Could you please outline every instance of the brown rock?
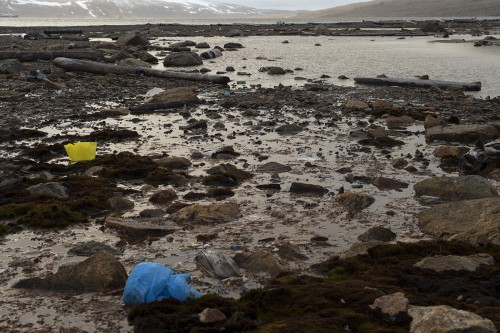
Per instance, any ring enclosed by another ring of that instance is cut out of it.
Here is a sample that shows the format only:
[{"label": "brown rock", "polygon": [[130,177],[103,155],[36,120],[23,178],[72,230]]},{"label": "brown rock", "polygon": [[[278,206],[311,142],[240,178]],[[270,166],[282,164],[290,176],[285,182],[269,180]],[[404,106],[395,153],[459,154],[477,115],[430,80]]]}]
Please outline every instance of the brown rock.
[{"label": "brown rock", "polygon": [[194,205],[188,206],[177,211],[171,215],[172,220],[178,223],[209,224],[216,224],[234,221],[241,217],[242,215],[238,204],[234,202],[226,202],[228,203],[223,203],[207,205]]},{"label": "brown rock", "polygon": [[373,197],[365,194],[349,192],[346,192],[335,197],[335,201],[343,206],[349,210],[354,211],[362,210],[366,208],[372,204],[375,200]]},{"label": "brown rock", "polygon": [[173,102],[200,103],[200,101],[194,89],[190,87],[177,87],[175,88],[169,89],[157,94],[152,97],[151,102],[156,103]]},{"label": "brown rock", "polygon": [[217,309],[206,308],[198,315],[199,317],[200,322],[205,324],[209,324],[213,323],[226,321],[227,319],[226,315],[224,313]]},{"label": "brown rock", "polygon": [[443,126],[445,125],[445,121],[441,116],[427,115],[424,122],[424,126],[425,128],[429,128],[439,126]]},{"label": "brown rock", "polygon": [[278,261],[270,252],[264,250],[260,250],[255,252],[249,253],[240,253],[235,256],[234,261],[242,268],[248,271],[255,273],[265,272],[271,275],[271,277],[275,277],[279,274],[284,271],[283,267]]},{"label": "brown rock", "polygon": [[375,310],[376,309],[380,310],[383,313],[390,316],[390,317],[394,317],[401,313],[406,313],[408,307],[409,301],[402,292],[398,292],[393,294],[382,296],[376,299],[370,307]]},{"label": "brown rock", "polygon": [[170,203],[177,199],[177,195],[175,191],[172,189],[165,189],[167,190],[162,190],[157,192],[153,194],[149,200],[151,202],[154,204],[163,205],[169,204]]},{"label": "brown rock", "polygon": [[342,109],[344,111],[357,111],[368,110],[369,108],[368,104],[366,102],[358,100],[348,100],[343,104]]}]

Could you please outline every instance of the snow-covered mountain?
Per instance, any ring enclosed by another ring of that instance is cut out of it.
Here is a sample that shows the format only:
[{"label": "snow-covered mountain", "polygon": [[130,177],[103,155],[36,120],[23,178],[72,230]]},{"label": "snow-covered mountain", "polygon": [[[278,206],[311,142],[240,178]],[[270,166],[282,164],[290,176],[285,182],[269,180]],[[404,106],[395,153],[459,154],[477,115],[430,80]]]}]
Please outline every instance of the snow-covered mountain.
[{"label": "snow-covered mountain", "polygon": [[22,17],[42,17],[83,18],[87,17],[116,18],[148,17],[155,18],[197,18],[226,17],[230,18],[250,16],[263,15],[260,11],[254,8],[244,6],[228,4],[209,0],[0,0],[0,14],[16,14]]}]

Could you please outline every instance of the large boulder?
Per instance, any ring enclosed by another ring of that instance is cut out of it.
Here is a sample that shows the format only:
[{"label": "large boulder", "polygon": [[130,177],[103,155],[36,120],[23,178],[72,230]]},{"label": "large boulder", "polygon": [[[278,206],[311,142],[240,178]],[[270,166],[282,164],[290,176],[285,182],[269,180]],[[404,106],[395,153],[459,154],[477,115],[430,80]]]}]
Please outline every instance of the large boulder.
[{"label": "large boulder", "polygon": [[411,323],[409,333],[465,333],[469,332],[478,333],[496,333],[497,331],[492,321],[470,312],[456,309],[445,305],[422,307],[411,307],[407,312],[413,319]]},{"label": "large boulder", "polygon": [[489,142],[494,140],[500,136],[500,134],[496,127],[492,125],[454,125],[443,127],[437,126],[426,129],[426,140],[430,142],[437,141],[453,142],[468,143],[472,143],[478,140],[485,142]]},{"label": "large boulder", "polygon": [[485,198],[498,196],[498,193],[488,180],[480,176],[474,175],[469,176],[455,177],[434,177],[423,180],[413,186],[417,197],[422,196],[429,196],[438,197],[444,201],[449,201],[468,200]]},{"label": "large boulder", "polygon": [[493,197],[481,199],[462,201],[441,204],[423,211],[418,214],[418,222],[422,231],[439,239],[464,241],[473,244],[495,244],[500,245],[500,197]]},{"label": "large boulder", "polygon": [[229,222],[236,220],[242,216],[238,203],[232,202],[224,203],[207,205],[198,205],[198,204],[185,207],[177,211],[170,216],[172,220],[178,223],[184,224],[188,223],[193,224],[215,224]]},{"label": "large boulder", "polygon": [[139,31],[133,31],[120,36],[119,39],[115,43],[121,47],[132,46],[147,46],[150,44],[147,38],[141,35]]},{"label": "large boulder", "polygon": [[178,53],[173,53],[167,56],[164,60],[164,67],[181,67],[198,66],[203,64],[202,58],[198,54],[191,52],[176,52]]},{"label": "large boulder", "polygon": [[107,252],[101,251],[80,263],[61,266],[55,274],[52,274],[45,278],[32,278],[20,281],[13,286],[16,288],[41,289],[60,291],[72,291],[81,293],[90,292],[104,292],[124,288],[127,278],[126,270],[120,262]]}]

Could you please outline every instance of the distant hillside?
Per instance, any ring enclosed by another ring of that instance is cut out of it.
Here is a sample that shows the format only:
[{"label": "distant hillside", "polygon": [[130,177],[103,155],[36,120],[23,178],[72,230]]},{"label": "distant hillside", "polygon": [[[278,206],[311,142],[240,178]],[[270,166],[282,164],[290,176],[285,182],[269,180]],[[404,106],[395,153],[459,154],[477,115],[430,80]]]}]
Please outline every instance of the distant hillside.
[{"label": "distant hillside", "polygon": [[305,13],[297,15],[296,18],[302,18],[306,19],[311,18],[346,17],[468,17],[491,16],[500,16],[500,0],[374,0],[374,1],[358,3]]}]

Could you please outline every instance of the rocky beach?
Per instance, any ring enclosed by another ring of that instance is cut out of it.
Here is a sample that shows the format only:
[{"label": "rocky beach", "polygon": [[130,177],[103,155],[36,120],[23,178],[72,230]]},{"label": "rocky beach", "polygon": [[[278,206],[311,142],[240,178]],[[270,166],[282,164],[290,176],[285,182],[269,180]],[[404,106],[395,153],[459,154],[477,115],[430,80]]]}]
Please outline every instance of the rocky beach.
[{"label": "rocky beach", "polygon": [[[385,85],[357,84],[348,72],[310,72],[302,65],[289,65],[285,56],[258,56],[246,46],[246,37],[270,38],[277,45],[295,45],[298,37],[311,41],[311,54],[324,46],[312,38],[368,37],[401,40],[434,36],[439,43],[459,43],[488,54],[500,54],[500,20],[444,20],[415,22],[402,21],[307,24],[198,25],[160,24],[69,27],[0,27],[0,109],[2,114],[0,132],[0,331],[11,332],[497,332],[500,324],[500,95],[480,95],[482,77],[466,82],[442,82],[424,72],[417,77],[392,78],[372,68]],[[171,299],[130,307],[124,306],[121,299],[127,278],[136,264],[156,261],[179,273],[191,274],[190,285],[204,296],[184,301]],[[63,146],[77,142],[97,142],[96,157],[71,163]],[[295,85],[280,84],[282,80],[294,81]],[[468,38],[447,39],[455,34]],[[261,84],[256,77],[267,77]]]}]

